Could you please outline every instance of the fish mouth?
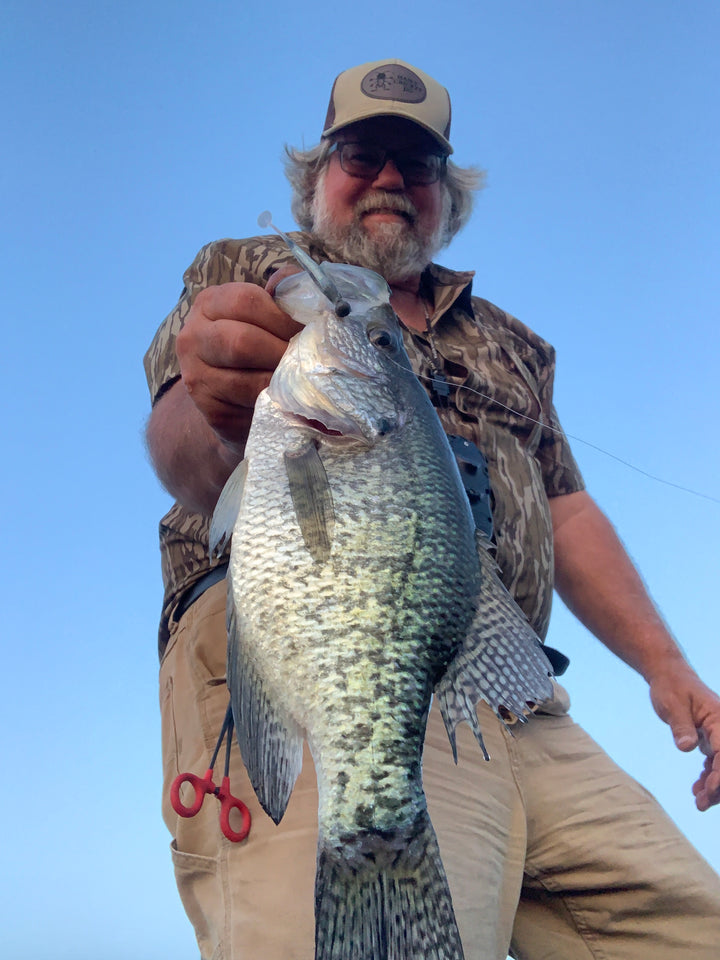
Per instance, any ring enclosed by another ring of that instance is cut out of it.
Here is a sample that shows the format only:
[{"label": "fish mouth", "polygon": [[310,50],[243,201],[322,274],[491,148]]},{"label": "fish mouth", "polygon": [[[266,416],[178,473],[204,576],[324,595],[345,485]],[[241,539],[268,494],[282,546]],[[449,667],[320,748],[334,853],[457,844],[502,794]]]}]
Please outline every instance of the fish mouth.
[{"label": "fish mouth", "polygon": [[361,434],[357,428],[352,432],[337,428],[337,426],[330,426],[317,418],[307,417],[297,413],[286,413],[287,417],[299,426],[308,429],[321,436],[324,440],[349,443],[356,442],[367,443],[366,438]]},{"label": "fish mouth", "polygon": [[339,438],[345,436],[342,431],[331,428],[327,426],[321,421],[317,419],[308,418],[298,414],[294,414],[293,419],[305,426],[328,437],[335,437]]},{"label": "fish mouth", "polygon": [[375,428],[366,433],[360,424],[349,420],[343,424],[339,424],[335,421],[333,427],[316,417],[305,416],[301,414],[286,412],[285,416],[294,423],[317,434],[326,442],[347,445],[359,444],[363,446],[371,446],[379,436],[383,436],[393,428],[393,424],[383,418]]}]

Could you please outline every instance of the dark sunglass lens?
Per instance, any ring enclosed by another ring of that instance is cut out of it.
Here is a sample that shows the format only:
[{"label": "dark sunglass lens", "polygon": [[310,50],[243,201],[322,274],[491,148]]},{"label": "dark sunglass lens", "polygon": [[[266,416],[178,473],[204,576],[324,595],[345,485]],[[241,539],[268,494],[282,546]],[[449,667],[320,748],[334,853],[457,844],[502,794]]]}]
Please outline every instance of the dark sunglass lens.
[{"label": "dark sunglass lens", "polygon": [[385,160],[385,151],[381,148],[363,144],[347,143],[339,147],[341,166],[348,174],[359,176],[371,176],[376,174],[381,170]]},{"label": "dark sunglass lens", "polygon": [[342,169],[351,176],[370,178],[378,175],[388,159],[392,159],[408,185],[428,185],[437,181],[441,175],[445,161],[444,157],[432,153],[412,152],[399,152],[395,154],[378,145],[354,142],[338,144],[338,152]]},{"label": "dark sunglass lens", "polygon": [[397,165],[406,182],[418,185],[428,185],[437,181],[440,175],[442,167],[442,158],[432,154],[415,154],[397,158]]}]

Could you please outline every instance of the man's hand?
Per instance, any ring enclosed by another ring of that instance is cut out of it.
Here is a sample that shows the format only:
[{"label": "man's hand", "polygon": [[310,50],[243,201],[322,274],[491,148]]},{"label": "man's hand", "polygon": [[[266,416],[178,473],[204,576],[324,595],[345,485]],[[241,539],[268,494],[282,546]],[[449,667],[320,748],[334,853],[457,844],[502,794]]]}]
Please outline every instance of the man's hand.
[{"label": "man's hand", "polygon": [[706,757],[702,773],[692,788],[698,810],[703,811],[720,802],[720,698],[702,682],[686,662],[677,661],[672,664],[672,668],[650,681],[650,696],[655,711],[671,728],[676,746],[685,753],[699,747]]},{"label": "man's hand", "polygon": [[215,433],[226,443],[241,448],[246,438],[257,396],[268,384],[274,370],[285,351],[289,339],[302,328],[276,305],[270,293],[254,284],[237,282],[207,287],[198,293],[184,326],[178,335],[176,348],[185,387],[191,399]]},{"label": "man's hand", "polygon": [[146,438],[155,469],[165,488],[188,509],[210,516],[226,480],[242,456],[257,396],[267,385],[292,335],[301,328],[275,304],[271,294],[281,277],[292,271],[285,268],[271,277],[266,291],[254,284],[236,282],[209,287],[198,294],[176,343],[182,376],[156,402],[148,422]]}]

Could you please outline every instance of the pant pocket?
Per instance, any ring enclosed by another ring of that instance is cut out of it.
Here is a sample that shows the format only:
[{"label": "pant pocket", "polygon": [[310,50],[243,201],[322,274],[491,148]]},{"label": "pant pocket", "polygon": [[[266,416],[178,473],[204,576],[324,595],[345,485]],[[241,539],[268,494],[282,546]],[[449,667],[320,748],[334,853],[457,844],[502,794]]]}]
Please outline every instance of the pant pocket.
[{"label": "pant pocket", "polygon": [[204,856],[182,852],[177,847],[175,840],[171,844],[171,855],[174,867],[177,886],[184,909],[195,931],[202,960],[223,960],[224,955],[223,946],[225,930],[225,902],[221,868],[216,859]]},{"label": "pant pocket", "polygon": [[161,735],[161,748],[163,777],[162,800],[162,811],[163,819],[173,835],[176,816],[170,804],[170,789],[173,781],[179,772],[178,741],[173,692],[173,676],[161,674],[160,695]]}]

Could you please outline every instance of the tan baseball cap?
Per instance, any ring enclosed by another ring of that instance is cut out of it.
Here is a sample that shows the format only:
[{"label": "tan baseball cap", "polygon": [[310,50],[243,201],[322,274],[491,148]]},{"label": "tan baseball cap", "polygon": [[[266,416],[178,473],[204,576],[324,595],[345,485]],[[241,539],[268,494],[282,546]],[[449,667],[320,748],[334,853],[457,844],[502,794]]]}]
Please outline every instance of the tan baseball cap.
[{"label": "tan baseball cap", "polygon": [[373,116],[398,116],[417,123],[433,136],[448,155],[454,151],[448,140],[451,120],[451,106],[448,91],[427,74],[398,59],[375,61],[351,68],[338,75],[334,82],[322,136],[327,137],[350,124]]}]

